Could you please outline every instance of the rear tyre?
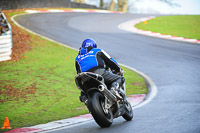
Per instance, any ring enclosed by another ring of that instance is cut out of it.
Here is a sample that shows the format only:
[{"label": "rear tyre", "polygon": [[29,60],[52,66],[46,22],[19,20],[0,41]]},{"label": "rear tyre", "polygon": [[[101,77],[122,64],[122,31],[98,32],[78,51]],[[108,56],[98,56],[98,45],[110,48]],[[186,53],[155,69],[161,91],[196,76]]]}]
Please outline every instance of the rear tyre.
[{"label": "rear tyre", "polygon": [[90,101],[89,108],[93,117],[98,125],[103,128],[108,127],[111,125],[112,125],[113,121],[113,114],[111,110],[109,109],[105,109],[105,97],[99,92],[94,92],[92,95],[92,96],[89,101]]},{"label": "rear tyre", "polygon": [[133,117],[133,111],[130,103],[127,101],[125,104],[125,110],[126,110],[124,115],[122,115],[123,118],[128,121],[131,121]]}]

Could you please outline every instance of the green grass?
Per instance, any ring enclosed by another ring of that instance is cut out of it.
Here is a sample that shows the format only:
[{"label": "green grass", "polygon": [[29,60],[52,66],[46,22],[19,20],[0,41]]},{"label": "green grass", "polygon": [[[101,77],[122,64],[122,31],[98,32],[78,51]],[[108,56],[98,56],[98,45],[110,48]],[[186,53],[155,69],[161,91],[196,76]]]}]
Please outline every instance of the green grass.
[{"label": "green grass", "polygon": [[197,39],[200,40],[200,15],[184,15],[180,16],[164,16],[153,18],[153,19],[148,21],[148,24],[144,24],[144,21],[138,24],[137,23],[135,27],[140,29],[145,30],[156,32],[169,35],[177,36],[187,38]]},{"label": "green grass", "polygon": [[[9,117],[11,128],[17,128],[31,126],[57,120],[69,118],[70,117],[88,113],[88,111],[83,103],[80,102],[79,99],[80,92],[77,88],[75,84],[74,79],[76,73],[74,65],[74,60],[77,54],[77,51],[67,48],[52,42],[31,34],[31,40],[30,45],[32,49],[24,54],[24,58],[19,61],[15,62],[12,61],[8,62],[0,62],[0,91],[2,92],[0,95],[0,125],[3,126],[4,118]],[[128,95],[135,94],[141,94],[148,93],[148,91],[143,78],[134,72],[125,68],[123,69],[126,71],[125,75]],[[11,16],[18,13],[12,13]]]}]

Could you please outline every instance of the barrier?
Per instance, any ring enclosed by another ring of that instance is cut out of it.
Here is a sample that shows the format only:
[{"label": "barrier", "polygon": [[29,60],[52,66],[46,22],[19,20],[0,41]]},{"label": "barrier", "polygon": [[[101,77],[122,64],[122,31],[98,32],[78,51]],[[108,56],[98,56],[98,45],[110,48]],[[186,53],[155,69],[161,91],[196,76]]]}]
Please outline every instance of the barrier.
[{"label": "barrier", "polygon": [[1,34],[0,37],[0,62],[3,61],[10,60],[11,58],[10,56],[12,52],[12,29],[5,16],[3,13],[0,13],[2,17],[5,22],[7,27],[8,27],[8,30]]},{"label": "barrier", "polygon": [[93,5],[90,5],[82,3],[77,3],[73,2],[70,0],[0,0],[0,10],[20,9],[29,8],[87,8],[98,9],[102,9],[104,8],[99,8]]}]

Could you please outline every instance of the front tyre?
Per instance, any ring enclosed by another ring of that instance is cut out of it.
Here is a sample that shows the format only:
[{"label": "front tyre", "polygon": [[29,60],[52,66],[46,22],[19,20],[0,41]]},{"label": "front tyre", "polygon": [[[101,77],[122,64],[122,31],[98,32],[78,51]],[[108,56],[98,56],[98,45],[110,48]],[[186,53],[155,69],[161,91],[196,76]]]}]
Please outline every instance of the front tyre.
[{"label": "front tyre", "polygon": [[90,102],[89,107],[92,115],[96,122],[99,126],[105,128],[103,127],[108,127],[112,124],[113,120],[113,114],[111,110],[109,109],[105,109],[105,97],[99,92],[94,92],[90,98]]},{"label": "front tyre", "polygon": [[125,104],[125,114],[121,116],[126,120],[129,121],[131,121],[133,117],[133,111],[130,103],[127,101]]}]

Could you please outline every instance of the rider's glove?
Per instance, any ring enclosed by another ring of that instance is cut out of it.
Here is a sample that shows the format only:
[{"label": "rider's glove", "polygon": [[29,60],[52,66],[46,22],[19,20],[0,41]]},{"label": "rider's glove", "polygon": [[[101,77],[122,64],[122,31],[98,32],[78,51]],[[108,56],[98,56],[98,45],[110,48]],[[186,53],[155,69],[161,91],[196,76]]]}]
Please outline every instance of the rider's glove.
[{"label": "rider's glove", "polygon": [[123,76],[124,70],[122,69],[121,68],[119,72],[117,72],[114,70],[113,69],[113,73],[115,73],[115,74]]},{"label": "rider's glove", "polygon": [[118,71],[118,75],[119,75],[123,76],[124,70],[122,69],[121,68],[119,73]]}]

